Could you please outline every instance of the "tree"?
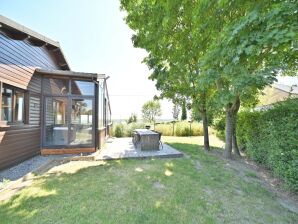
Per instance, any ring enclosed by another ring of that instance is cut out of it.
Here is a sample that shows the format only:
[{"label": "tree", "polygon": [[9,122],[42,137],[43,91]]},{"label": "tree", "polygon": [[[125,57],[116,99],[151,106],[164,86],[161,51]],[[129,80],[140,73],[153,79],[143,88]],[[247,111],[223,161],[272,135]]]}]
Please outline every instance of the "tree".
[{"label": "tree", "polygon": [[181,120],[187,120],[187,111],[185,101],[182,105],[182,109]]},{"label": "tree", "polygon": [[173,118],[174,120],[178,120],[180,111],[180,109],[179,105],[175,104],[173,106],[172,115],[173,113]]},{"label": "tree", "polygon": [[203,80],[205,75],[200,70],[198,66],[199,59],[206,49],[207,45],[196,41],[197,37],[208,41],[209,34],[193,29],[193,22],[199,19],[206,20],[200,16],[206,7],[194,7],[193,1],[189,0],[181,1],[155,1],[121,0],[121,8],[127,12],[126,23],[136,32],[132,38],[134,46],[146,49],[149,54],[144,61],[148,66],[152,72],[150,79],[155,80],[157,89],[161,91],[161,97],[169,98],[176,100],[176,97],[189,99],[191,106],[196,105],[198,111],[203,118],[204,134],[204,148],[209,151],[208,123],[207,110],[209,103],[209,99],[213,92],[213,84],[208,83]]},{"label": "tree", "polygon": [[155,123],[156,119],[156,117],[161,116],[162,112],[161,111],[161,106],[158,100],[152,100],[147,102],[142,106],[142,113],[143,119],[151,123]]},{"label": "tree", "polygon": [[128,119],[127,123],[129,124],[132,123],[136,123],[137,121],[137,115],[133,113],[132,113]]},{"label": "tree", "polygon": [[[293,71],[297,71],[297,51],[294,46],[297,39],[298,20],[293,18],[297,15],[297,1],[239,1],[240,5],[236,3],[231,4],[228,2],[221,4],[222,13],[217,16],[219,24],[222,24],[217,32],[221,35],[213,36],[211,46],[204,56],[203,63],[204,71],[214,78],[217,85],[217,103],[224,106],[226,114],[226,142],[224,156],[231,159],[232,148],[239,155],[239,150],[237,146],[236,131],[237,114],[241,104],[250,104],[255,101],[256,96],[264,87],[273,82],[280,71],[284,73],[293,74]],[[235,13],[229,14],[232,8]]]},{"label": "tree", "polygon": [[205,149],[209,149],[208,140],[208,111],[224,110],[226,115],[226,142],[224,156],[230,159],[233,147],[236,154],[240,154],[237,146],[236,131],[237,114],[241,105],[251,104],[255,102],[256,96],[265,86],[272,83],[279,72],[290,74],[297,74],[297,45],[298,25],[297,14],[298,2],[287,0],[255,0],[249,1],[241,0],[237,1],[215,0],[204,1],[182,0],[164,1],[146,0],[121,0],[121,7],[127,11],[126,23],[136,32],[132,39],[135,47],[146,49],[149,55],[144,61],[152,72],[150,79],[155,80],[157,89],[161,90],[161,96],[172,99],[178,98],[186,98],[191,102],[191,107],[196,109],[202,117],[204,129]]}]

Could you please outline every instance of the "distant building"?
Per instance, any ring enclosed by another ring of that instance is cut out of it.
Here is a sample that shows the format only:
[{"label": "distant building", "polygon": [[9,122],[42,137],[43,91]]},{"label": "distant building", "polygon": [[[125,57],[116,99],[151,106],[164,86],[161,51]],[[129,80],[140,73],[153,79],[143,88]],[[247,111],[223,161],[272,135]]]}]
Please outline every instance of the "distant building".
[{"label": "distant building", "polygon": [[296,84],[292,85],[293,86],[277,83],[275,83],[271,86],[269,86],[264,89],[264,95],[261,95],[259,99],[260,101],[259,106],[271,105],[272,104],[281,101],[283,101],[290,97],[298,97],[298,87]]}]

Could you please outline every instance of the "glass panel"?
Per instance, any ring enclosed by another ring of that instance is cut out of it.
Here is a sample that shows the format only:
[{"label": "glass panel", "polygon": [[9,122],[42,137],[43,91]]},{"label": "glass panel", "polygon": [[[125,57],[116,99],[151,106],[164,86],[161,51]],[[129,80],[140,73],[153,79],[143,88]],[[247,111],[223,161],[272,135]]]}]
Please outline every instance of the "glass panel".
[{"label": "glass panel", "polygon": [[72,101],[71,122],[70,139],[70,143],[71,145],[92,144],[93,122],[93,108],[92,104],[93,104],[92,100],[86,99],[73,99]]},{"label": "glass panel", "polygon": [[94,90],[95,86],[94,83],[86,81],[84,81],[72,80],[71,82],[72,94],[79,95],[88,95],[93,96],[94,94]]},{"label": "glass panel", "polygon": [[69,92],[69,80],[64,79],[60,79],[44,78],[43,82],[44,86],[43,85],[44,91],[44,93],[50,95],[67,95]]},{"label": "glass panel", "polygon": [[14,121],[19,122],[23,122],[24,120],[24,93],[16,90],[15,93],[15,106]]},{"label": "glass panel", "polygon": [[2,95],[2,111],[1,120],[5,121],[12,122],[12,97],[13,93],[12,89],[8,88],[3,86]]},{"label": "glass panel", "polygon": [[46,131],[45,138],[45,144],[48,145],[67,145],[68,143],[68,135],[67,114],[67,98],[60,97],[50,97],[46,98],[46,109],[45,114],[46,112],[45,125]]}]

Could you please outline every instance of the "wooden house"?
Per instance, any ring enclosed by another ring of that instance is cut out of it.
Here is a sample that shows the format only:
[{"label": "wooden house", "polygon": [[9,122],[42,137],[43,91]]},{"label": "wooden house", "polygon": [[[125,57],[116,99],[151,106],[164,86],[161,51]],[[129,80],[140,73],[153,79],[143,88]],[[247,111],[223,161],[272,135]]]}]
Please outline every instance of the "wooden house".
[{"label": "wooden house", "polygon": [[58,42],[54,41],[7,18],[0,15],[0,124],[0,169],[6,168],[38,154],[61,154],[86,153],[93,152],[100,148],[109,134],[109,129],[111,125],[111,113],[107,85],[107,77],[102,74],[77,72],[71,71],[67,61]]}]

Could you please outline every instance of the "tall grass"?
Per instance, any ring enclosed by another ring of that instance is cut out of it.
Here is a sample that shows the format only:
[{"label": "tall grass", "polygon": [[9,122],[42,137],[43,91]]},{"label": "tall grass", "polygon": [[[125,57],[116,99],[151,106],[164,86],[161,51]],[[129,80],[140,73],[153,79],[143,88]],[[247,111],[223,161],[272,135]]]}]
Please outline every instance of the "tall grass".
[{"label": "tall grass", "polygon": [[[151,124],[151,129],[153,129],[157,131],[162,133],[163,136],[203,136],[203,128],[201,123],[196,122],[192,122],[190,128],[190,123],[186,121],[180,121],[173,124],[173,123],[169,122],[156,124],[155,127]],[[141,128],[145,128],[146,123],[137,122],[139,123],[129,123],[131,124],[123,123],[117,123],[113,125],[113,130],[112,135],[116,137],[131,137],[131,133],[132,133],[134,129]]]},{"label": "tall grass", "polygon": [[[203,136],[203,128],[201,123],[195,122],[190,123],[186,121],[180,121],[173,124],[174,123],[166,123],[158,124],[155,126],[155,130],[162,133],[162,135],[167,136]],[[174,125],[174,129],[173,131],[173,127]]]}]

